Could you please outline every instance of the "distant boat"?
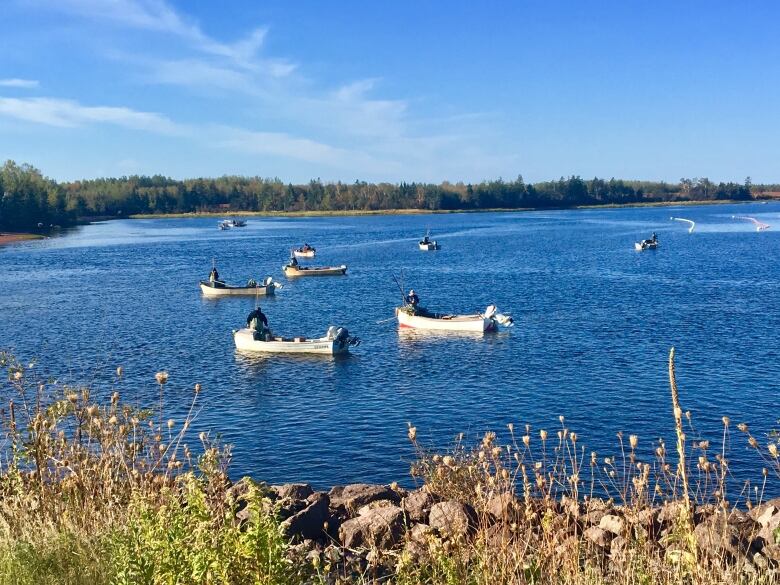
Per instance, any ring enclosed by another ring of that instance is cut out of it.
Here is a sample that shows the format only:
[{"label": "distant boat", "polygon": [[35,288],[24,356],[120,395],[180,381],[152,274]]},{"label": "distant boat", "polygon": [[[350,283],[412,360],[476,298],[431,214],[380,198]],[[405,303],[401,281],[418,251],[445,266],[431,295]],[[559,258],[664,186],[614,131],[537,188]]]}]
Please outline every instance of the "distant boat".
[{"label": "distant boat", "polygon": [[513,326],[513,319],[508,316],[498,313],[495,305],[489,305],[484,313],[468,315],[454,315],[430,313],[406,305],[395,309],[399,327],[433,330],[448,331],[477,332],[482,333],[495,330],[501,325],[508,327]]},{"label": "distant boat", "polygon": [[351,336],[346,328],[330,326],[325,336],[318,338],[295,337],[291,338],[286,338],[275,336],[271,333],[259,334],[247,327],[233,332],[235,345],[238,350],[267,353],[318,354],[333,355],[348,352],[349,347],[359,345],[360,341],[357,337]]},{"label": "distant boat", "polygon": [[316,255],[316,249],[306,244],[300,248],[292,250],[295,257],[304,258],[314,258]]},{"label": "distant boat", "polygon": [[232,226],[232,224],[230,220],[222,220],[222,221],[218,223],[218,228],[223,231],[226,230],[230,229]]},{"label": "distant boat", "polygon": [[423,239],[419,243],[419,249],[423,251],[428,251],[439,250],[440,246],[437,241],[430,239],[428,231]]},{"label": "distant boat", "polygon": [[200,281],[200,286],[203,296],[208,297],[237,296],[268,296],[275,295],[275,288],[282,288],[282,284],[274,282],[272,277],[268,276],[263,283],[258,283],[251,279],[245,286],[236,286],[227,284],[220,281]]},{"label": "distant boat", "polygon": [[230,222],[231,226],[234,227],[245,227],[248,223],[244,220],[242,220],[235,218],[233,218]]},{"label": "distant boat", "polygon": [[311,276],[331,276],[344,275],[347,270],[347,266],[343,265],[331,267],[303,267],[296,264],[289,264],[289,263],[281,267],[286,277]]},{"label": "distant boat", "polygon": [[654,232],[651,238],[643,240],[635,243],[635,248],[637,251],[652,250],[656,250],[659,244],[657,236]]}]

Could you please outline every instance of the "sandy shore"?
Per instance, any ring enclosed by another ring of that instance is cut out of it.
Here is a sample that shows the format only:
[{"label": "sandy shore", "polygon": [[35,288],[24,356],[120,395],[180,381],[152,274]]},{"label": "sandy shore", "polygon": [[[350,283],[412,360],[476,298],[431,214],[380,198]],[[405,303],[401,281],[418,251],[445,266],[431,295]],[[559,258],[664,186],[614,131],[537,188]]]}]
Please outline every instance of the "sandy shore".
[{"label": "sandy shore", "polygon": [[0,245],[4,245],[13,243],[21,241],[30,240],[41,239],[44,237],[38,234],[22,233],[4,233],[0,232]]}]

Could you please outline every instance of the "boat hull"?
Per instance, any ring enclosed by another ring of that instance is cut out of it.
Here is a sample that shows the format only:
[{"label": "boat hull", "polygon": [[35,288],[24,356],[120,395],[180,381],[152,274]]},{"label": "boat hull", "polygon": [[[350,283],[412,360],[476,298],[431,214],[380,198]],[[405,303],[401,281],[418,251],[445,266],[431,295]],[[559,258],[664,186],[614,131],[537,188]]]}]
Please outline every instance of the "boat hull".
[{"label": "boat hull", "polygon": [[436,242],[431,242],[427,244],[421,243],[419,243],[419,249],[422,251],[432,251],[439,250],[440,248],[439,244]]},{"label": "boat hull", "polygon": [[658,245],[657,243],[636,242],[635,245],[635,251],[653,250],[657,249]]},{"label": "boat hull", "polygon": [[345,275],[347,268],[346,264],[338,267],[295,267],[286,265],[282,267],[284,274],[288,277],[311,276],[334,276]]},{"label": "boat hull", "polygon": [[234,339],[237,350],[260,353],[306,354],[335,355],[348,352],[349,344],[340,340],[325,338],[310,339],[302,338],[286,339],[274,337],[269,341],[258,340],[254,339],[253,331],[248,328],[244,328],[234,332]]},{"label": "boat hull", "polygon": [[301,258],[314,258],[316,254],[316,250],[312,250],[304,251],[294,250],[293,252],[296,257]]},{"label": "boat hull", "polygon": [[272,283],[268,285],[261,285],[253,287],[238,287],[227,285],[224,287],[214,287],[201,280],[200,286],[203,296],[208,297],[239,296],[270,296],[275,294],[275,285]]},{"label": "boat hull", "polygon": [[496,323],[494,319],[485,317],[482,315],[458,315],[435,317],[426,317],[418,315],[413,315],[403,310],[396,308],[396,315],[400,328],[408,328],[443,331],[461,331],[482,333],[496,329]]}]

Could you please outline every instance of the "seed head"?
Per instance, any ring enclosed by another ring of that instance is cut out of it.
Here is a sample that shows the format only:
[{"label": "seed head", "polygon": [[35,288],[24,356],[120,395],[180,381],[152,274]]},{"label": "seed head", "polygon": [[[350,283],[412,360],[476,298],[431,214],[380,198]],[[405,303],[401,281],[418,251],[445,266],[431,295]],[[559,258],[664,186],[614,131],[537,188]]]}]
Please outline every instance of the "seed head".
[{"label": "seed head", "polygon": [[199,438],[202,443],[205,443],[207,439],[207,433],[203,431],[199,433]]},{"label": "seed head", "polygon": [[109,424],[113,425],[117,424],[118,420],[116,416],[117,415],[112,415],[109,419]]},{"label": "seed head", "polygon": [[747,424],[743,422],[737,425],[738,430],[739,430],[742,432],[747,432],[748,428]]},{"label": "seed head", "polygon": [[514,427],[513,423],[509,423],[507,426],[510,433],[513,433]]},{"label": "seed head", "polygon": [[541,431],[540,429],[540,437],[542,441],[546,441],[548,436],[548,434],[546,430],[542,429]]},{"label": "seed head", "polygon": [[74,404],[76,403],[78,399],[78,395],[75,393],[69,393],[67,396],[68,401]]},{"label": "seed head", "polygon": [[629,442],[631,449],[636,449],[636,448],[638,444],[638,436],[636,435],[630,435],[629,438]]},{"label": "seed head", "polygon": [[23,373],[20,371],[16,371],[13,376],[14,380],[21,380],[23,376]]},{"label": "seed head", "polygon": [[175,422],[173,419],[169,419],[167,422],[167,426],[169,430],[173,428],[175,424]]},{"label": "seed head", "polygon": [[522,440],[523,444],[527,447],[529,447],[530,443],[530,436],[528,435],[524,435],[522,438]]},{"label": "seed head", "polygon": [[772,443],[768,444],[768,449],[770,453],[773,457],[778,458],[778,448],[776,444]]},{"label": "seed head", "polygon": [[119,393],[117,392],[115,392],[112,394],[111,401],[114,405],[115,404],[117,403],[120,397]]},{"label": "seed head", "polygon": [[169,377],[168,373],[165,371],[160,371],[155,374],[155,378],[158,384],[163,385],[168,381],[168,377]]},{"label": "seed head", "polygon": [[451,468],[454,467],[454,462],[455,464],[454,458],[448,455],[443,457],[442,461],[444,465]]},{"label": "seed head", "polygon": [[730,423],[730,418],[727,416],[723,416],[722,419],[723,425],[726,427],[728,427]]},{"label": "seed head", "polygon": [[750,436],[748,439],[748,441],[751,447],[756,448],[757,448],[758,444],[756,439],[754,437]]},{"label": "seed head", "polygon": [[417,431],[416,427],[410,425],[408,429],[408,437],[410,441],[414,442],[416,439]]},{"label": "seed head", "polygon": [[116,368],[116,375],[121,378],[123,375],[123,368],[124,367],[120,366]]},{"label": "seed head", "polygon": [[202,387],[200,383],[196,383],[194,387],[194,390],[195,394],[199,394],[201,392],[202,388]]}]

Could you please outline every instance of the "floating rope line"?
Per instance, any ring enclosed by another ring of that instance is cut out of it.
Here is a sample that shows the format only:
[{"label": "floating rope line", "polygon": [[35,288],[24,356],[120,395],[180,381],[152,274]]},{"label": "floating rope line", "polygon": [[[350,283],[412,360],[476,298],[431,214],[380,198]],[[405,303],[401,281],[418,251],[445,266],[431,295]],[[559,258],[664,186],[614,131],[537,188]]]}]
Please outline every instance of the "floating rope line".
[{"label": "floating rope line", "polygon": [[744,220],[751,221],[756,227],[756,231],[762,231],[770,228],[771,226],[760,221],[755,218],[747,216],[732,216],[733,219]]},{"label": "floating rope line", "polygon": [[679,221],[684,222],[689,224],[690,226],[688,230],[688,233],[692,233],[694,230],[695,226],[695,222],[691,220],[683,218],[675,217],[670,217],[671,220]]}]

